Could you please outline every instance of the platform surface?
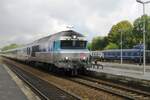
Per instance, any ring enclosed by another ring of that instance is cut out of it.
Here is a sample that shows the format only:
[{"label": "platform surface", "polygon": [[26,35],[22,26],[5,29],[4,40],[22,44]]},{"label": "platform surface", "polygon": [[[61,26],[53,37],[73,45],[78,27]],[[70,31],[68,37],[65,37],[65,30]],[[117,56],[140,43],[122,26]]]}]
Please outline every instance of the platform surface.
[{"label": "platform surface", "polygon": [[10,75],[8,73],[2,64],[0,62],[0,100],[27,100],[27,97],[25,95],[17,85]]},{"label": "platform surface", "polygon": [[[138,63],[132,64],[128,64],[124,63],[122,64],[118,63],[106,62],[97,62],[105,66],[106,67],[118,68],[125,69],[138,70],[139,70],[143,69],[143,65],[139,65]],[[150,65],[146,65],[145,69],[146,67],[146,69],[150,69]]]},{"label": "platform surface", "polygon": [[99,64],[101,64],[104,66],[103,69],[99,68],[98,69],[96,68],[89,68],[88,70],[99,72],[102,72],[107,74],[107,73],[109,74],[118,75],[136,78],[138,79],[142,79],[150,81],[150,66],[146,66],[146,71],[143,75],[143,65],[140,65],[136,64],[138,65],[128,64],[122,64],[114,63],[110,63],[106,62],[108,63],[101,62],[101,63],[99,61]]}]

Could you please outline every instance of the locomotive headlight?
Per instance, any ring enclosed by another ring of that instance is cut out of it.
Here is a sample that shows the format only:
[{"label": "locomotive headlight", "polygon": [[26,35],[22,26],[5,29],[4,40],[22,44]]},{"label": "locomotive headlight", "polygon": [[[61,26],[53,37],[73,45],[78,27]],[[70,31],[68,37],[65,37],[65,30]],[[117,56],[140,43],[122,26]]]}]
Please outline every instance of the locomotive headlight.
[{"label": "locomotive headlight", "polygon": [[77,38],[75,34],[73,37],[75,40]]},{"label": "locomotive headlight", "polygon": [[87,58],[84,56],[81,61],[85,63],[87,62]]},{"label": "locomotive headlight", "polygon": [[68,60],[70,58],[66,57],[65,56],[65,60]]},{"label": "locomotive headlight", "polygon": [[83,60],[87,59],[85,58],[87,57],[83,57]]}]

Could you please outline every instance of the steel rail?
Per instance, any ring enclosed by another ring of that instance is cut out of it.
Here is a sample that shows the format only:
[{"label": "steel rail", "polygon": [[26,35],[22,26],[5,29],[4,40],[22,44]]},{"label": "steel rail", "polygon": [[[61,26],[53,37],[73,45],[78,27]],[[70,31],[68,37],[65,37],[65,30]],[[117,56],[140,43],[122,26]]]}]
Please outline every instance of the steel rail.
[{"label": "steel rail", "polygon": [[40,96],[41,99],[42,97],[42,100],[51,100],[38,89],[33,85],[31,84],[33,83],[31,83],[20,74],[18,73],[20,72],[15,71],[17,70],[11,67],[11,70],[24,82],[34,91]]},{"label": "steel rail", "polygon": [[[30,86],[32,87],[30,88],[34,88],[32,89],[36,91],[34,92],[36,92],[43,98],[45,99],[43,100],[51,100],[45,95],[43,94],[45,93],[40,92],[40,90],[36,88],[36,87],[32,85],[33,84],[27,81],[29,80],[27,80],[22,76],[19,74],[19,71],[18,73],[14,67],[14,66],[18,66],[16,64],[12,64],[9,62],[8,62],[5,60],[6,63],[10,65],[10,64],[13,65],[13,68],[12,66],[11,69],[14,73],[15,72],[16,75],[26,83]],[[77,99],[78,100],[82,100],[82,98],[77,95],[74,94],[68,91],[64,90],[60,87],[58,86],[54,86],[59,89],[60,89],[60,90],[65,92],[67,94]],[[19,70],[23,70],[21,68],[17,67]],[[43,78],[42,80],[44,81]],[[25,72],[27,72],[26,70]],[[35,75],[35,77],[36,77],[36,76]]]},{"label": "steel rail", "polygon": [[123,86],[119,86],[119,85],[113,83],[113,84],[105,82],[100,82],[100,79],[98,82],[97,79],[94,79],[90,77],[90,78],[86,76],[87,77],[83,76],[85,77],[81,76],[77,77],[79,78],[70,78],[70,80],[86,86],[99,90],[101,90],[115,95],[119,95],[118,96],[126,98],[126,99],[135,100],[139,99],[148,100],[150,99],[150,94],[144,91],[142,91],[134,89],[128,88]]}]

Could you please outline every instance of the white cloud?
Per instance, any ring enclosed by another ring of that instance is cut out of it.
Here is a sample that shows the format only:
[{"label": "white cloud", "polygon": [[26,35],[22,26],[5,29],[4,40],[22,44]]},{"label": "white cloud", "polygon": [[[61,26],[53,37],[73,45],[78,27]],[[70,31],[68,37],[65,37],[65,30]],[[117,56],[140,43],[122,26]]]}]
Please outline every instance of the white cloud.
[{"label": "white cloud", "polygon": [[[129,20],[133,22],[136,18],[142,14],[142,6],[136,2],[136,0],[102,0],[93,0],[89,1],[85,0],[1,0],[0,3],[0,46],[11,43],[27,43],[34,40],[47,35],[63,30],[65,30],[67,25],[73,25],[75,30],[82,33],[89,33],[88,39],[91,40],[93,36],[95,36],[99,35],[103,36],[107,35],[112,25],[117,23],[118,21],[125,20]],[[150,5],[146,5],[146,11],[149,15],[150,9]]]}]

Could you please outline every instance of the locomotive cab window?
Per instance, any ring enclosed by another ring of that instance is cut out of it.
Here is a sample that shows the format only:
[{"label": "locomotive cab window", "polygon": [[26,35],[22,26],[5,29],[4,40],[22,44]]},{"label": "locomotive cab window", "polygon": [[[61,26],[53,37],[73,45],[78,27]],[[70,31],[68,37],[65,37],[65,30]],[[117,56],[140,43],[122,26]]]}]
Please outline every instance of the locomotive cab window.
[{"label": "locomotive cab window", "polygon": [[61,40],[61,48],[64,49],[85,49],[86,47],[87,41],[71,40]]}]

